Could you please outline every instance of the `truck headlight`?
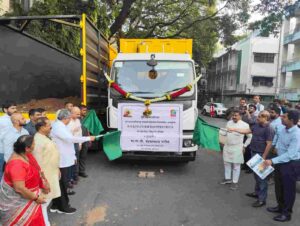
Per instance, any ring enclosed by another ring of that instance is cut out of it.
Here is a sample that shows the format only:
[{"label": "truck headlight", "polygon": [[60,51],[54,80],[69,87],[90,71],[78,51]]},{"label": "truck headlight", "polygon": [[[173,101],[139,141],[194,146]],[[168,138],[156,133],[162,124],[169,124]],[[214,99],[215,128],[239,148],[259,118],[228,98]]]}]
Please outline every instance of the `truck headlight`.
[{"label": "truck headlight", "polygon": [[184,139],[183,142],[183,147],[193,147],[194,145],[193,141],[191,140],[193,139]]}]

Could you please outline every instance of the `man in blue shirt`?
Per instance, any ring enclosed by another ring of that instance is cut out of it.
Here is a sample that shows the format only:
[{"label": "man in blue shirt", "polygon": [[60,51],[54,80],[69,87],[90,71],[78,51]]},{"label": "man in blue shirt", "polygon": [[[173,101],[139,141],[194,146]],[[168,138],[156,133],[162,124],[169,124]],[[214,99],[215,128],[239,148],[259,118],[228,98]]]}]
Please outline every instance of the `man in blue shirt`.
[{"label": "man in blue shirt", "polygon": [[5,115],[0,117],[0,179],[1,181],[4,161],[4,150],[2,142],[3,135],[4,136],[7,129],[8,128],[12,127],[11,116],[13,113],[17,111],[16,104],[17,103],[7,101],[7,102],[3,104],[2,109],[5,114]]},{"label": "man in blue shirt", "polygon": [[273,138],[272,144],[275,148],[278,138],[278,132],[282,129],[286,127],[282,124],[282,121],[280,117],[281,111],[279,107],[275,106],[269,110],[270,114],[271,121],[270,125],[273,129],[275,133],[274,140]]},{"label": "man in blue shirt", "polygon": [[39,109],[30,109],[28,115],[29,113],[30,122],[29,122],[23,127],[28,131],[29,135],[34,136],[36,132],[35,125],[37,121],[41,116],[42,118],[42,113],[37,110]]},{"label": "man in blue shirt", "polygon": [[300,175],[300,130],[297,125],[299,118],[299,112],[295,110],[290,110],[282,116],[282,123],[286,128],[280,130],[277,143],[276,142],[277,157],[265,161],[263,165],[268,166],[272,165],[279,166],[280,170],[281,180],[277,181],[277,186],[283,188],[277,191],[276,197],[281,196],[282,198],[281,203],[278,202],[278,206],[271,208],[266,209],[270,212],[279,213],[281,214],[273,218],[276,221],[284,222],[290,220],[293,206],[295,201],[296,191],[296,183],[297,179]]}]

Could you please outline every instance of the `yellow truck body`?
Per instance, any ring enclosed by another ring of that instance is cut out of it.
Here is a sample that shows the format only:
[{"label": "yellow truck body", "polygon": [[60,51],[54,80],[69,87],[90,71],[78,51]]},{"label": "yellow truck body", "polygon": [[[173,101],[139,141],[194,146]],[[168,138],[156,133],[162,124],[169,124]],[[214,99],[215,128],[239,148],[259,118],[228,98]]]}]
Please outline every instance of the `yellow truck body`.
[{"label": "yellow truck body", "polygon": [[123,53],[168,53],[189,54],[192,58],[192,39],[120,39],[120,52]]}]

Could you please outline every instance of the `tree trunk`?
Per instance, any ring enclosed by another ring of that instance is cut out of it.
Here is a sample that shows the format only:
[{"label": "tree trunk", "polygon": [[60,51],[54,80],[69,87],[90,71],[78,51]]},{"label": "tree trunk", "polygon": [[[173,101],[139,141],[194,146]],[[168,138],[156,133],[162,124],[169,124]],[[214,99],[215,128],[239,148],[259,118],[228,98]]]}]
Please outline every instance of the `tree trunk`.
[{"label": "tree trunk", "polygon": [[114,23],[111,25],[110,30],[110,38],[118,31],[122,28],[122,26],[127,18],[130,12],[130,10],[133,4],[136,0],[123,0],[123,5],[121,10],[119,14],[116,18]]}]

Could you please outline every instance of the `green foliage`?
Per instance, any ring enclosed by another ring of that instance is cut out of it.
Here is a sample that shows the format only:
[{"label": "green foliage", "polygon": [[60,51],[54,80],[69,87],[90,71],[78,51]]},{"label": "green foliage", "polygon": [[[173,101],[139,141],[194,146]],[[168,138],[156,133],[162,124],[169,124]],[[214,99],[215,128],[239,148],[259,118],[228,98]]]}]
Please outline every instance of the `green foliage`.
[{"label": "green foliage", "polygon": [[[129,38],[191,38],[194,40],[193,53],[195,61],[206,66],[211,59],[217,43],[220,38],[225,46],[233,44],[237,39],[233,34],[235,30],[244,24],[249,19],[248,6],[248,0],[160,0],[153,1],[137,0],[88,0],[83,2],[82,0],[45,0],[43,1],[36,1],[28,13],[24,13],[16,4],[14,15],[56,15],[79,14],[86,13],[106,36],[111,38],[116,41],[120,38],[124,37]],[[27,29],[28,32],[78,57],[78,52],[80,41],[80,32],[74,28],[62,25],[49,21],[45,22],[41,21],[34,21]],[[222,7],[217,10],[217,3],[223,3]]]},{"label": "green foliage", "polygon": [[270,35],[270,34],[274,34],[277,35],[280,31],[281,26],[284,16],[289,15],[293,13],[294,7],[293,1],[287,0],[261,0],[259,4],[258,4],[254,7],[253,11],[259,12],[263,15],[267,15],[261,20],[257,21],[249,25],[249,29],[258,29],[261,31],[261,35],[266,37]]}]

